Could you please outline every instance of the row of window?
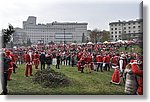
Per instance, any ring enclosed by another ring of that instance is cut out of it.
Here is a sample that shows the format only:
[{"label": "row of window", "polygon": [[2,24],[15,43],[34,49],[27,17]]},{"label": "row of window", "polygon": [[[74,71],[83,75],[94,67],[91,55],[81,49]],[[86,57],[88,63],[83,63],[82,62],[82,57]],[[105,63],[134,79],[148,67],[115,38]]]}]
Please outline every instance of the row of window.
[{"label": "row of window", "polygon": [[[117,34],[117,31],[113,32],[115,33],[111,32],[111,34]],[[119,34],[123,32],[119,31],[118,34],[119,32]]]},{"label": "row of window", "polygon": [[[134,27],[127,27],[129,28],[127,29],[136,28],[136,26],[132,26]],[[113,28],[115,29],[111,28],[111,30],[117,30],[117,28]],[[126,27],[124,27],[124,31],[125,30],[128,28]],[[138,26],[139,29],[141,26]],[[119,30],[120,30],[120,29],[119,28]]]},{"label": "row of window", "polygon": [[[30,31],[39,32],[50,32],[59,31],[64,32],[64,31],[63,29],[26,29],[26,31]],[[76,30],[74,29],[66,29],[65,31],[66,31],[70,32],[74,32]],[[83,29],[82,30],[83,32]]]},{"label": "row of window", "polygon": [[[111,32],[111,34],[121,34],[122,32],[120,30],[119,32],[115,31],[116,32]],[[123,31],[124,34],[125,33],[136,33],[136,31],[131,32],[131,31],[126,32],[128,31]],[[138,30],[138,32],[141,32],[141,30]]]},{"label": "row of window", "polygon": [[[130,23],[130,22],[122,24],[124,25],[131,25],[131,24],[135,25],[136,23],[134,22]],[[118,26],[116,25],[120,26],[121,24],[115,24],[111,26]],[[138,23],[136,24],[140,24],[140,22],[136,22]]]},{"label": "row of window", "polygon": [[[114,35],[110,36],[113,38],[113,37],[117,38],[117,37],[121,38],[121,35],[117,36],[117,35],[112,36]],[[137,35],[135,34],[131,34],[133,35],[129,35],[135,37]],[[128,35],[123,35],[126,36],[130,36]]]},{"label": "row of window", "polygon": [[117,38],[117,37],[121,38],[121,35],[117,36],[117,35],[112,36],[114,35],[110,36],[113,38],[113,37]]},{"label": "row of window", "polygon": [[31,37],[30,36],[31,40],[35,40],[39,39],[44,40],[49,40],[51,38],[39,38],[35,37]]},{"label": "row of window", "polygon": [[[133,26],[133,28],[136,28],[136,26]],[[127,27],[124,27],[124,29],[127,29]],[[131,27],[128,27],[128,29],[131,29]],[[138,26],[139,29],[141,26]]]}]

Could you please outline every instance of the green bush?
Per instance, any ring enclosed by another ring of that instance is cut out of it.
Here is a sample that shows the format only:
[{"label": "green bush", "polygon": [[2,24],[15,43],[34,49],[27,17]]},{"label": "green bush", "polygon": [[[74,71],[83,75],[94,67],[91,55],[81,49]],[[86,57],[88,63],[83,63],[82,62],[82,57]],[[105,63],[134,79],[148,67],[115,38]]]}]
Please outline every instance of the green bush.
[{"label": "green bush", "polygon": [[68,86],[70,83],[69,79],[63,74],[59,72],[55,72],[54,70],[50,69],[51,70],[47,69],[45,70],[40,71],[40,70],[35,73],[33,80],[34,82],[39,84],[43,87],[53,87],[64,86]]}]

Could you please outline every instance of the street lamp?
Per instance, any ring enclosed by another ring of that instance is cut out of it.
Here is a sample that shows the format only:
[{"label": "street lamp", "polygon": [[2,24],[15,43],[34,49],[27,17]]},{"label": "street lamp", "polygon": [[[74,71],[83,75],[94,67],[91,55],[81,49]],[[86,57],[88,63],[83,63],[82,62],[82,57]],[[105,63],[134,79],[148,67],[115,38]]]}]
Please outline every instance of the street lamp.
[{"label": "street lamp", "polygon": [[65,50],[65,30],[67,29],[64,29],[64,52]]}]

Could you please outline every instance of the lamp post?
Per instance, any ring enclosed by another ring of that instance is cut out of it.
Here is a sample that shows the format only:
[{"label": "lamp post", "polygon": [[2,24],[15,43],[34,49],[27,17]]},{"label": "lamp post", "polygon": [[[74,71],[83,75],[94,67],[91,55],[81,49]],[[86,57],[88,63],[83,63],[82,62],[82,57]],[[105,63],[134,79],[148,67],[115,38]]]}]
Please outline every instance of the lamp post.
[{"label": "lamp post", "polygon": [[67,29],[64,29],[64,52],[65,50],[65,30]]}]

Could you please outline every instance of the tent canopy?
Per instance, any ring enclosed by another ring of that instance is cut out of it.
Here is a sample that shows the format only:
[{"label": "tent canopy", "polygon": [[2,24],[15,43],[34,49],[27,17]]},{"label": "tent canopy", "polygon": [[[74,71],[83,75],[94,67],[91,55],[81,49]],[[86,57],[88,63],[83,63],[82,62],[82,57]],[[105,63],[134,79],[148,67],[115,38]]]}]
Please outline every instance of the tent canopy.
[{"label": "tent canopy", "polygon": [[71,45],[76,45],[76,43],[71,43]]},{"label": "tent canopy", "polygon": [[105,44],[110,43],[107,41],[102,42]]},{"label": "tent canopy", "polygon": [[89,45],[94,43],[91,42],[86,43],[89,44]]}]

